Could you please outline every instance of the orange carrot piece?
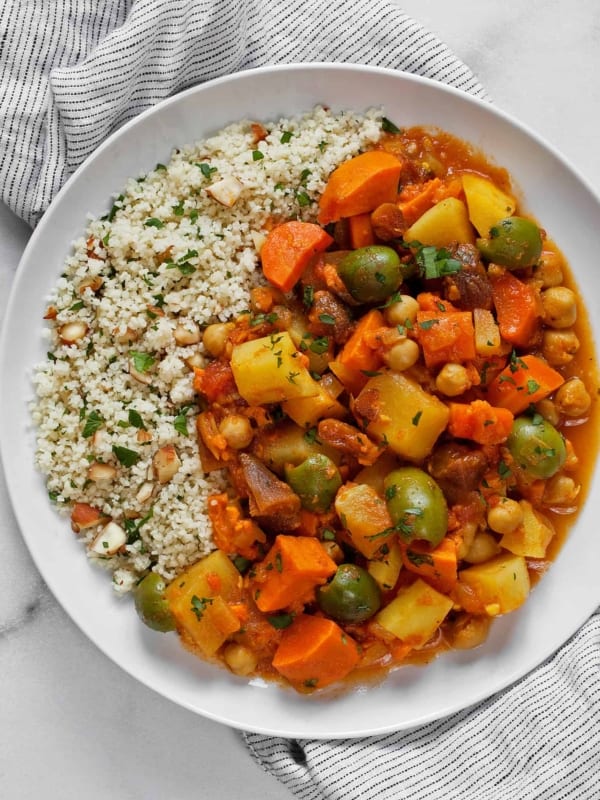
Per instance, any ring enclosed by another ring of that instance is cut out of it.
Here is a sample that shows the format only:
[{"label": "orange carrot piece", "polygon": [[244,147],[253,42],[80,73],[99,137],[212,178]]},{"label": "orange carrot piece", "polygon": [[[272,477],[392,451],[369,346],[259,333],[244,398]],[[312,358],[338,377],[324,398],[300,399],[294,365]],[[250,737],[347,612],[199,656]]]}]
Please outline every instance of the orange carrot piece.
[{"label": "orange carrot piece", "polygon": [[419,305],[419,309],[422,311],[432,311],[437,313],[444,312],[458,312],[460,309],[455,306],[449,301],[445,299],[443,301],[440,296],[431,292],[422,292],[417,295],[416,299]]},{"label": "orange carrot piece", "polygon": [[338,565],[328,556],[320,542],[315,538],[303,536],[278,535],[272,547],[263,561],[255,567],[256,576],[253,580],[254,599],[259,609],[265,613],[285,608],[296,602],[307,602],[313,598],[315,588],[325,583],[328,578],[335,573]]},{"label": "orange carrot piece", "polygon": [[[476,356],[474,332],[472,313],[468,311],[418,311],[417,316],[417,338],[423,352],[426,366],[431,367],[450,362],[463,362],[472,360]],[[441,304],[446,309],[445,302]]]},{"label": "orange carrot piece", "polygon": [[505,441],[510,433],[514,418],[512,412],[505,408],[492,406],[486,400],[476,400],[469,403],[449,403],[450,416],[447,428],[450,434],[455,437],[469,439],[484,445],[490,445],[499,444]]},{"label": "orange carrot piece", "polygon": [[296,532],[297,533],[305,536],[316,537],[318,532],[320,520],[320,516],[315,512],[302,508],[299,513],[300,515],[300,525]]},{"label": "orange carrot piece", "polygon": [[343,365],[353,370],[371,372],[376,371],[381,365],[381,360],[379,355],[375,350],[368,346],[366,338],[368,333],[372,332],[385,325],[383,314],[377,309],[370,309],[359,321],[354,331],[345,344],[338,356],[338,361]]},{"label": "orange carrot piece", "polygon": [[359,155],[341,164],[331,175],[319,202],[319,213],[317,219],[323,225],[337,221],[343,217],[350,217],[372,211],[383,203],[396,201],[399,178],[403,164],[395,155],[381,150],[374,150]]},{"label": "orange carrot piece", "polygon": [[502,339],[520,347],[525,347],[529,344],[537,330],[542,311],[541,304],[538,294],[532,286],[524,283],[508,271],[492,279],[492,295],[496,311],[496,315]]},{"label": "orange carrot piece", "polygon": [[400,542],[402,561],[407,570],[419,575],[436,590],[444,594],[450,592],[457,583],[457,544],[453,538],[446,536],[435,549],[431,549],[423,542],[414,542],[410,544]]},{"label": "orange carrot piece", "polygon": [[436,191],[440,189],[442,182],[438,177],[431,180],[421,184],[412,184],[404,187],[399,196],[399,206],[407,226],[411,225],[436,203],[435,199]]},{"label": "orange carrot piece", "polygon": [[300,614],[284,632],[272,662],[274,668],[292,684],[298,688],[319,689],[342,679],[355,667],[359,660],[359,652],[357,644],[336,622],[326,618]]},{"label": "orange carrot piece", "polygon": [[353,216],[348,219],[349,227],[350,242],[353,249],[357,249],[375,244],[375,238],[371,221],[371,216],[368,211],[367,213],[359,214]]},{"label": "orange carrot piece", "polygon": [[510,363],[491,383],[488,389],[488,398],[492,405],[510,410],[516,416],[531,405],[548,396],[564,383],[564,378],[544,361],[533,355],[525,355],[521,357],[512,357]]},{"label": "orange carrot piece", "polygon": [[317,224],[293,220],[277,226],[268,234],[261,250],[261,259],[264,275],[273,285],[285,292],[290,291],[299,279],[302,274],[315,254],[323,251],[332,244],[333,238]]}]

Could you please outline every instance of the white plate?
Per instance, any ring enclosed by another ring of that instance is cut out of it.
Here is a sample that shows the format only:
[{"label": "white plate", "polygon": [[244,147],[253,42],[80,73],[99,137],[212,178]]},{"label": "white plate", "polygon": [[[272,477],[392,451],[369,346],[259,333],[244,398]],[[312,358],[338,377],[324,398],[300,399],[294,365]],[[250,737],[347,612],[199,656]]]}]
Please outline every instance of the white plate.
[{"label": "white plate", "polygon": [[565,642],[600,604],[600,538],[597,534],[599,479],[596,471],[588,500],[558,558],[522,609],[496,622],[488,641],[476,651],[447,653],[425,668],[407,667],[396,671],[380,686],[329,700],[308,698],[259,681],[246,682],[205,664],[182,650],[175,635],[155,634],[140,624],[130,603],[114,597],[108,574],[89,565],[67,521],[58,518],[50,504],[41,476],[33,468],[34,435],[26,403],[32,398],[31,367],[46,357],[41,331],[46,296],[57,280],[72,240],[84,230],[87,213],[104,214],[127,180],[168,159],[173,147],[197,140],[240,118],[270,119],[311,109],[317,103],[358,110],[383,104],[387,116],[400,125],[422,124],[438,126],[474,143],[512,173],[525,201],[569,259],[585,299],[597,340],[600,332],[600,273],[597,269],[600,202],[582,178],[543,140],[498,110],[447,86],[406,74],[358,66],[313,64],[259,69],[220,79],[186,91],[146,112],[108,139],[62,189],[31,238],[14,281],[0,348],[0,438],[8,488],[24,538],[43,577],[65,610],[98,647],[132,676],[177,703],[207,717],[245,730],[299,737],[355,737],[410,727],[460,710],[495,693],[531,670]]}]

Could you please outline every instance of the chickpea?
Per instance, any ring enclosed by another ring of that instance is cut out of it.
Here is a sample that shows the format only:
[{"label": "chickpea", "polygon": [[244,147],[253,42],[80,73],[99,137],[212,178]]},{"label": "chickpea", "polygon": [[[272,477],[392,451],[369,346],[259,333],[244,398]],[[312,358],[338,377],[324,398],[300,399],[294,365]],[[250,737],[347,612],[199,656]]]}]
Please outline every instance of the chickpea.
[{"label": "chickpea", "polygon": [[490,617],[484,616],[472,616],[463,612],[455,621],[451,630],[451,636],[452,646],[457,649],[472,649],[482,644],[487,637],[491,621]]},{"label": "chickpea", "polygon": [[231,643],[224,648],[223,656],[225,661],[228,666],[235,674],[243,676],[251,674],[256,668],[258,661],[256,654],[249,648],[241,644]]},{"label": "chickpea", "polygon": [[389,325],[406,325],[407,323],[414,324],[419,309],[419,305],[416,299],[409,295],[400,295],[397,301],[389,305],[384,312],[384,316]]},{"label": "chickpea", "polygon": [[571,327],[575,322],[577,318],[577,307],[576,298],[574,292],[566,287],[562,286],[554,286],[542,292],[541,297],[544,314],[544,320],[550,327],[558,329],[563,329]]},{"label": "chickpea", "polygon": [[203,334],[202,340],[205,348],[212,357],[217,357],[223,353],[226,347],[229,333],[233,327],[232,323],[216,323],[208,325]]},{"label": "chickpea", "polygon": [[448,363],[442,367],[436,378],[435,383],[437,390],[448,397],[454,397],[462,394],[470,388],[472,384],[467,371],[465,367],[460,364],[454,363]]},{"label": "chickpea", "polygon": [[543,334],[542,345],[542,351],[545,358],[550,365],[555,366],[563,366],[571,362],[579,349],[580,343],[578,338],[573,330],[545,330]]},{"label": "chickpea", "polygon": [[338,564],[342,564],[345,558],[343,550],[337,542],[330,540],[325,540],[321,542],[324,550],[327,554],[332,560]]},{"label": "chickpea", "polygon": [[251,424],[247,417],[239,414],[232,414],[225,417],[219,425],[219,430],[226,440],[228,445],[234,449],[239,450],[246,448],[252,441],[254,434]]},{"label": "chickpea", "polygon": [[478,532],[475,537],[465,556],[465,560],[472,564],[478,564],[488,561],[500,552],[500,548],[494,536],[487,532]]},{"label": "chickpea", "polygon": [[561,285],[563,281],[562,257],[556,252],[551,250],[543,250],[540,257],[540,262],[534,272],[534,276],[544,289]]},{"label": "chickpea", "polygon": [[587,390],[583,382],[580,378],[574,377],[564,383],[557,391],[555,395],[554,400],[558,412],[569,417],[578,417],[584,415],[589,409],[591,405],[591,397]]},{"label": "chickpea", "polygon": [[569,476],[559,473],[547,481],[543,496],[543,503],[547,506],[573,506],[580,491],[580,485]]},{"label": "chickpea", "polygon": [[405,338],[396,344],[384,354],[384,358],[389,367],[396,372],[401,372],[406,370],[413,366],[418,360],[420,353],[419,347],[417,343],[411,339]]},{"label": "chickpea", "polygon": [[497,505],[489,509],[487,517],[487,522],[490,529],[499,534],[507,534],[516,530],[523,521],[523,512],[521,507],[518,502],[504,496]]},{"label": "chickpea", "polygon": [[553,401],[548,398],[546,398],[536,403],[535,408],[536,412],[540,414],[543,418],[556,427],[560,421],[560,416]]}]

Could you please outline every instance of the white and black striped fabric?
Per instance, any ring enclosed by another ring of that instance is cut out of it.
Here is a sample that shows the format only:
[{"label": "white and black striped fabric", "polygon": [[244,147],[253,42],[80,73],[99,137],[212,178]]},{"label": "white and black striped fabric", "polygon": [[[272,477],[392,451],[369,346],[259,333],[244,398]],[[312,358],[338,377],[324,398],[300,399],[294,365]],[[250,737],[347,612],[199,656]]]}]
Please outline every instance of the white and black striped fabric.
[{"label": "white and black striped fabric", "polygon": [[331,3],[320,0],[74,0],[34,1],[2,0],[0,7],[0,198],[33,227],[67,177],[113,130],[148,107],[182,89],[217,76],[262,65],[306,61],[342,61],[392,67],[444,81],[481,97],[485,94],[469,69],[454,57],[446,46],[400,10],[393,0],[343,0]]},{"label": "white and black striped fabric", "polygon": [[600,796],[600,614],[596,613],[558,653],[512,688],[474,707],[437,722],[408,731],[371,738],[329,741],[285,739],[246,733],[246,740],[256,760],[302,800],[598,800]]},{"label": "white and black striped fabric", "polygon": [[[219,0],[3,0],[0,10],[0,181],[1,199],[31,225],[35,225],[66,178],[117,127],[160,100],[184,88],[230,72],[268,64],[305,61],[341,61],[397,68],[442,81],[483,98],[486,93],[468,68],[440,41],[403,13],[393,0]],[[600,800],[600,616],[595,615],[557,655],[508,691],[458,715],[411,731],[361,740],[299,741],[249,734],[245,737],[254,758],[302,800],[535,800]]]}]

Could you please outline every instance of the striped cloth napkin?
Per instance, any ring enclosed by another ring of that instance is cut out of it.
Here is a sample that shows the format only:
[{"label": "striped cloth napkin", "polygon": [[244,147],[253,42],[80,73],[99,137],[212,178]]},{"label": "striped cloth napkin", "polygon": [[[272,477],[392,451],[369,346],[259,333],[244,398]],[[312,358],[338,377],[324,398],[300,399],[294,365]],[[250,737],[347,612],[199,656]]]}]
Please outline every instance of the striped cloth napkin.
[{"label": "striped cloth napkin", "polygon": [[[0,11],[0,185],[3,201],[33,227],[68,176],[112,131],[158,101],[186,87],[230,72],[268,64],[305,61],[342,61],[390,67],[438,79],[484,99],[486,93],[468,68],[442,43],[388,0],[350,0],[334,3],[312,0],[57,0],[51,3],[4,0]],[[299,741],[246,733],[249,750],[257,761],[302,800],[528,800],[598,800],[600,796],[600,617],[597,613],[554,657],[509,690],[460,714],[410,731],[361,740]]]}]

